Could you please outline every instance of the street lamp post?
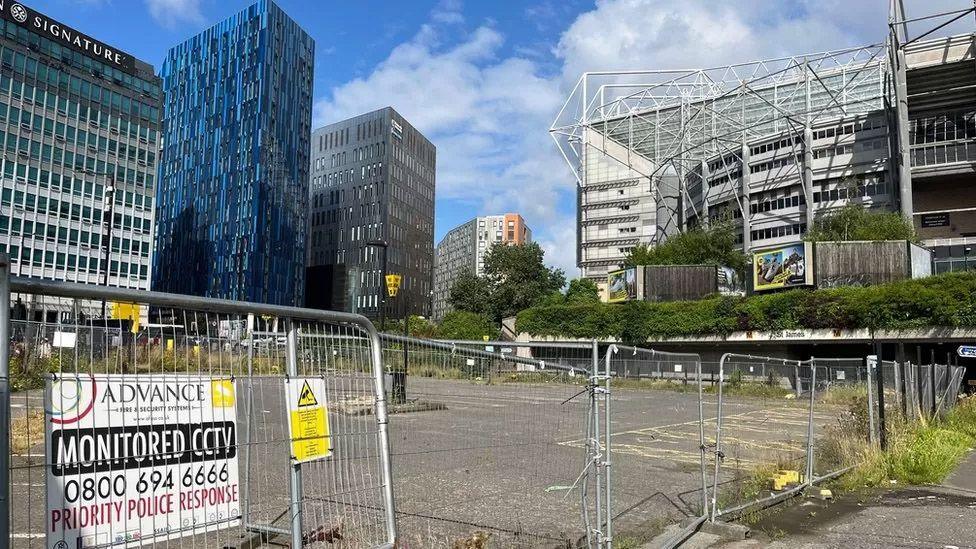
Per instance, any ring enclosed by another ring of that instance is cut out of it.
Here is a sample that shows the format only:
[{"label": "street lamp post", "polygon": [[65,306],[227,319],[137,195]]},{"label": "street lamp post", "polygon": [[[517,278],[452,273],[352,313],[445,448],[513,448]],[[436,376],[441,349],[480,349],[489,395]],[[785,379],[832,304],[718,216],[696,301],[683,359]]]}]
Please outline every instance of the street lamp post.
[{"label": "street lamp post", "polygon": [[365,245],[367,248],[372,247],[377,247],[382,249],[382,261],[381,272],[380,289],[379,330],[383,331],[385,323],[385,316],[387,301],[387,295],[384,287],[387,273],[387,252],[388,244],[385,240],[379,239],[367,241]]},{"label": "street lamp post", "polygon": [[[107,218],[105,222],[105,229],[103,238],[104,252],[104,260],[102,285],[108,286],[109,280],[110,252],[112,229],[112,224],[114,221],[114,177],[109,176],[106,187],[104,197],[107,209]],[[106,320],[106,302],[103,298],[102,303],[102,318]]]}]

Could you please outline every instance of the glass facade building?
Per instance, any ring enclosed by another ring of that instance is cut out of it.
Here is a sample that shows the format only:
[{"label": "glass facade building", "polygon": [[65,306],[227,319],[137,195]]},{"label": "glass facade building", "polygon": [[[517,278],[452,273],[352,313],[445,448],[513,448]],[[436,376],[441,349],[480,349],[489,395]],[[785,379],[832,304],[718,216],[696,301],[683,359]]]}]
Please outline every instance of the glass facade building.
[{"label": "glass facade building", "polygon": [[304,287],[314,40],[274,2],[263,0],[169,50],[161,70],[164,94],[163,147],[160,158],[156,242],[153,288],[163,291],[285,305],[302,304]]},{"label": "glass facade building", "polygon": [[[161,86],[152,66],[23,5],[0,2],[0,148],[3,152],[0,197],[0,251],[10,254],[12,275],[141,289],[150,288],[150,259],[161,105]],[[60,307],[40,301],[22,304],[32,320],[55,321]],[[101,302],[78,303],[83,314],[100,315]]]},{"label": "glass facade building", "polygon": [[377,319],[384,302],[385,286],[382,277],[382,248],[366,245],[369,241],[384,240],[387,244],[388,273],[403,275],[399,293],[387,305],[388,317],[402,314],[405,303],[411,314],[430,316],[433,273],[433,237],[436,155],[435,146],[392,108],[387,107],[317,129],[312,136],[311,208],[307,279],[307,307],[355,312]]}]

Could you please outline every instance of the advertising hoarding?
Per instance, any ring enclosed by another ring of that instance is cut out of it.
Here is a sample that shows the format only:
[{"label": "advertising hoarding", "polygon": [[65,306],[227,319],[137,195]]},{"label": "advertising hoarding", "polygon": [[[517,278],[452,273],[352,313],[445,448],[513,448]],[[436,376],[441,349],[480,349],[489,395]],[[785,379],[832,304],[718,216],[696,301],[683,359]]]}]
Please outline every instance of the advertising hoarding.
[{"label": "advertising hoarding", "polygon": [[765,250],[757,251],[753,254],[753,287],[755,291],[760,291],[809,285],[813,285],[812,252],[812,247],[810,243],[802,242]]},{"label": "advertising hoarding", "polygon": [[631,267],[631,268],[609,272],[607,283],[608,301],[611,303],[633,300],[637,299],[637,267]]},{"label": "advertising hoarding", "polygon": [[240,524],[240,497],[238,465],[236,392],[233,380],[189,375],[103,375],[67,374],[47,382],[46,443],[48,447],[46,528],[48,549],[105,546],[131,547],[209,532]]}]

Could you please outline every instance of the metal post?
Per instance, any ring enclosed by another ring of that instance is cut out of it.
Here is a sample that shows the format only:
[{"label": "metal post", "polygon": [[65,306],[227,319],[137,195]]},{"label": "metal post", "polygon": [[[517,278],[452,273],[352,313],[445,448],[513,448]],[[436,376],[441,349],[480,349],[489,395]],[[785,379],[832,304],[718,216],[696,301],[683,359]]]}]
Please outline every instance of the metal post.
[{"label": "metal post", "polygon": [[[110,257],[112,230],[112,224],[114,221],[114,177],[109,177],[103,196],[107,202],[107,218],[105,222],[104,241],[104,256],[103,277],[102,284],[107,287],[109,283]],[[106,312],[106,301],[102,299],[101,314],[103,319],[107,319]]]},{"label": "metal post", "polygon": [[795,395],[798,399],[801,395],[800,380],[799,365],[799,361],[795,367]]},{"label": "metal post", "polygon": [[703,517],[708,515],[708,498],[705,460],[707,446],[705,442],[704,425],[703,381],[702,378],[702,363],[699,355],[696,365],[698,395],[700,458],[701,490],[701,513]]},{"label": "metal post", "polygon": [[720,462],[723,456],[721,449],[722,406],[723,400],[724,370],[724,365],[730,353],[726,353],[720,358],[717,401],[717,409],[716,426],[714,472],[711,499],[711,512],[710,521],[715,522],[717,514],[717,489],[719,481]]},{"label": "metal post", "polygon": [[897,346],[896,367],[896,379],[900,372],[900,378],[896,382],[897,390],[900,395],[900,402],[902,410],[902,418],[908,419],[907,390],[907,371],[905,366],[906,362],[905,346],[903,342],[899,342]]},{"label": "metal post", "polygon": [[605,498],[606,514],[605,541],[607,549],[612,548],[612,516],[611,482],[612,478],[611,471],[612,460],[611,455],[611,355],[616,354],[618,350],[615,345],[611,345],[606,355],[604,395],[605,451],[604,467],[605,479]]},{"label": "metal post", "polygon": [[592,344],[592,357],[590,398],[593,418],[594,432],[594,454],[593,459],[596,470],[595,481],[596,486],[595,495],[595,507],[597,531],[597,546],[602,548],[604,536],[602,531],[603,519],[602,496],[603,484],[600,472],[602,456],[601,428],[598,401],[596,396],[598,387],[599,371],[598,342],[593,339]]},{"label": "metal post", "polygon": [[10,513],[11,509],[9,473],[10,463],[10,444],[11,422],[9,360],[10,344],[10,257],[6,254],[0,254],[0,431],[0,498],[0,541],[7,543],[10,539]]},{"label": "metal post", "polygon": [[405,379],[408,369],[409,355],[408,357],[409,349],[407,340],[409,337],[409,312],[407,301],[407,294],[404,292],[400,297],[401,305],[403,309],[403,334],[404,338],[403,347],[403,366],[401,372],[392,372],[392,379],[391,400],[395,403],[406,403]]},{"label": "metal post", "polygon": [[922,368],[922,353],[921,344],[917,344],[916,349],[916,356],[917,360],[916,367],[913,373],[915,386],[915,402],[912,404],[917,404],[917,410],[918,418],[921,419],[924,413],[924,398],[922,390],[922,378],[924,374],[924,370]]},{"label": "metal post", "polygon": [[[301,464],[294,463],[290,465],[291,529],[291,549],[301,549],[303,545],[302,506],[303,492]],[[286,319],[285,326],[287,331],[286,346],[286,369],[288,378],[294,380],[298,375],[297,340],[297,328],[291,319]]]},{"label": "metal post", "polygon": [[872,446],[876,444],[876,433],[874,417],[874,392],[872,372],[872,363],[869,357],[866,357],[864,361],[865,369],[866,369],[868,409],[869,435],[869,441]]},{"label": "metal post", "polygon": [[244,467],[247,477],[247,481],[243,487],[242,508],[243,521],[246,529],[250,524],[250,498],[251,472],[251,445],[254,420],[253,389],[253,384],[254,314],[248,314],[246,327],[248,344],[247,359],[247,384],[246,399],[247,427],[244,432],[244,440],[243,444],[244,452]]},{"label": "metal post", "polygon": [[380,293],[382,298],[381,301],[380,312],[379,316],[380,324],[379,330],[381,331],[385,330],[385,320],[388,301],[387,300],[387,293],[385,291],[386,277],[388,273],[388,267],[387,246],[385,244],[381,246],[383,256],[382,259],[382,275],[381,289]]},{"label": "metal post", "polygon": [[390,448],[388,432],[388,418],[385,383],[385,373],[382,360],[382,344],[378,333],[373,325],[367,322],[363,325],[369,336],[373,366],[376,420],[378,425],[383,488],[384,499],[386,503],[386,523],[389,536],[388,541],[392,546],[396,546],[397,539],[396,518],[396,513],[392,480],[392,465],[390,457]]},{"label": "metal post", "polygon": [[804,480],[805,484],[812,487],[814,468],[814,436],[815,436],[814,416],[816,385],[816,364],[815,360],[812,356],[809,361],[811,368],[811,381],[808,420],[806,467],[806,477]]},{"label": "metal post", "polygon": [[936,414],[935,370],[936,356],[935,349],[933,348],[930,353],[930,367],[929,371],[931,402],[931,417],[934,418]]},{"label": "metal post", "polygon": [[882,356],[883,344],[879,342],[875,344],[875,350],[877,357],[877,363],[878,405],[879,435],[880,447],[883,452],[887,447],[886,440],[885,404],[884,377]]}]

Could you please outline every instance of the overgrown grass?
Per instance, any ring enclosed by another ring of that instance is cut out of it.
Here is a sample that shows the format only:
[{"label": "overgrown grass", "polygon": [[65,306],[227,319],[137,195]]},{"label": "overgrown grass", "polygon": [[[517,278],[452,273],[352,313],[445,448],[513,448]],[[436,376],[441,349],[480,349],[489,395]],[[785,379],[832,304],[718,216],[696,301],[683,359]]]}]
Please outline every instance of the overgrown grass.
[{"label": "overgrown grass", "polygon": [[895,417],[888,425],[887,448],[884,452],[861,441],[849,440],[855,435],[827,438],[828,443],[845,454],[845,460],[860,463],[851,472],[836,480],[834,485],[843,490],[853,490],[884,485],[893,480],[905,485],[936,484],[942,482],[976,444],[976,397],[963,398],[944,418],[931,421],[906,422]]}]

